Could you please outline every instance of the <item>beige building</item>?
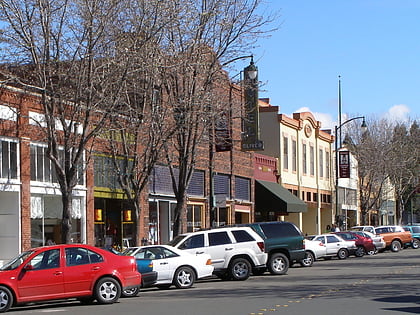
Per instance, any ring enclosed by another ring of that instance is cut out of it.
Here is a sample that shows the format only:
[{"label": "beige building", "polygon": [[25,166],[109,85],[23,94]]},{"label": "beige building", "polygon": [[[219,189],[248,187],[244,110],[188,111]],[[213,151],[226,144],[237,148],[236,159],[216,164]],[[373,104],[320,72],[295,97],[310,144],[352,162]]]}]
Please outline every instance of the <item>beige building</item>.
[{"label": "beige building", "polygon": [[279,219],[295,223],[306,235],[324,233],[335,221],[335,211],[332,203],[334,187],[333,150],[334,137],[328,132],[321,130],[321,124],[310,112],[296,113],[291,117],[279,113],[279,107],[270,105],[268,99],[261,99],[259,114],[261,139],[264,143],[264,150],[260,153],[278,158],[278,179],[280,184],[302,200],[306,202],[309,210],[305,213],[291,213]]}]

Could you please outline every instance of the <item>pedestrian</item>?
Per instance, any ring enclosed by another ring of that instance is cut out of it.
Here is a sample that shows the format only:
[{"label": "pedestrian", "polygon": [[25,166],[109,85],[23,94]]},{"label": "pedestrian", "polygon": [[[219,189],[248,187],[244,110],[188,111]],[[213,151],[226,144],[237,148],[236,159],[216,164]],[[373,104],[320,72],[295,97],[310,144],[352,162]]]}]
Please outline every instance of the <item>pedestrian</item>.
[{"label": "pedestrian", "polygon": [[331,230],[331,232],[340,232],[340,231],[339,227],[335,224],[333,224]]}]

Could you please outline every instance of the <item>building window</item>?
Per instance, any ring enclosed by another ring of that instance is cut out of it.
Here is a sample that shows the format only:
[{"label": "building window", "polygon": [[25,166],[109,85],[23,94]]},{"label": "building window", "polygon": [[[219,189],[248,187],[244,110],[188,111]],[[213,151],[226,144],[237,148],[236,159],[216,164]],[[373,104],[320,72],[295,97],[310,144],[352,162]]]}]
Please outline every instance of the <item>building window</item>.
[{"label": "building window", "polygon": [[313,201],[316,202],[318,201],[318,194],[317,193],[313,193]]},{"label": "building window", "polygon": [[225,198],[230,198],[230,176],[225,174],[215,174],[213,178],[213,190],[215,195],[224,195],[227,197]]},{"label": "building window", "polygon": [[310,175],[313,176],[315,175],[315,159],[314,146],[312,145],[310,145]]},{"label": "building window", "polygon": [[323,150],[321,149],[319,149],[319,175],[320,177],[324,177],[324,161]]},{"label": "building window", "polygon": [[293,139],[292,142],[292,171],[295,172],[296,172],[297,168],[297,145],[296,140]]},{"label": "building window", "polygon": [[288,139],[287,137],[283,137],[283,168],[284,170],[288,170]]},{"label": "building window", "polygon": [[331,165],[330,162],[331,162],[330,159],[330,152],[326,151],[326,166],[325,175],[328,180],[330,177],[330,168],[331,170],[330,165]]},{"label": "building window", "polygon": [[311,192],[307,192],[307,199],[305,200],[310,201],[311,201]]},{"label": "building window", "polygon": [[302,146],[302,162],[303,170],[303,174],[307,174],[307,147],[306,143],[303,143]]},{"label": "building window", "polygon": [[250,179],[241,177],[235,177],[235,199],[248,201],[252,199],[250,197],[250,193],[251,187],[250,186],[251,182]]},{"label": "building window", "polygon": [[11,179],[17,179],[18,175],[17,174],[17,143],[9,141],[3,140],[0,141],[1,145],[0,150],[0,161],[1,165],[0,172],[0,178]]},{"label": "building window", "polygon": [[203,207],[200,205],[188,205],[187,208],[187,232],[194,232],[200,230],[202,227],[202,211]]},{"label": "building window", "polygon": [[[45,146],[30,144],[30,156],[31,178],[32,181],[44,182],[53,183],[58,183],[57,176],[54,165],[48,157],[47,152],[47,147]],[[77,185],[84,185],[83,165],[81,164],[77,171]],[[63,149],[59,149],[59,157],[62,162],[64,157],[64,153]]]}]

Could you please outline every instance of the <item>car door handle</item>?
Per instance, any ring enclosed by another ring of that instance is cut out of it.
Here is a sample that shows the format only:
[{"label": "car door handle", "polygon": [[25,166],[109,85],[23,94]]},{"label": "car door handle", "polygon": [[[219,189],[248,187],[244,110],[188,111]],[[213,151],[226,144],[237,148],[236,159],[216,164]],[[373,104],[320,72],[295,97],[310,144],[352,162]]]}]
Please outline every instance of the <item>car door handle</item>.
[{"label": "car door handle", "polygon": [[92,268],[92,271],[95,271],[100,269],[100,267],[98,266],[96,266]]},{"label": "car door handle", "polygon": [[64,273],[60,271],[56,271],[55,273],[54,271],[54,275],[59,276],[57,275],[61,275]]},{"label": "car door handle", "polygon": [[225,248],[226,252],[227,251],[233,250],[233,248]]},{"label": "car door handle", "polygon": [[204,251],[200,251],[202,252],[196,252],[196,255],[203,254],[204,254]]},{"label": "car door handle", "polygon": [[165,262],[161,262],[160,265],[167,265],[169,263]]}]

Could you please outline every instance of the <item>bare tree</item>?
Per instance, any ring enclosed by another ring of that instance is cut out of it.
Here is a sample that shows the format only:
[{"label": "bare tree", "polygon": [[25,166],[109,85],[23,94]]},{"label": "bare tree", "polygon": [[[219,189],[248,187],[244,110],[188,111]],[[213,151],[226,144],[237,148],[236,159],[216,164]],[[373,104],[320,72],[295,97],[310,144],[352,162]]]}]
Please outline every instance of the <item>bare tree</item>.
[{"label": "bare tree", "polygon": [[416,190],[416,186],[419,176],[420,152],[418,136],[419,136],[418,125],[415,121],[408,130],[407,124],[399,123],[395,126],[391,143],[392,147],[390,159],[390,163],[388,171],[390,176],[390,180],[394,188],[397,202],[398,217],[398,223],[401,224],[406,206],[408,202]]},{"label": "bare tree", "polygon": [[80,177],[80,171],[87,162],[84,157],[88,158],[95,137],[107,123],[115,105],[120,103],[120,93],[126,79],[126,72],[121,66],[116,54],[116,38],[125,30],[126,22],[121,13],[121,8],[125,6],[125,1],[101,0],[44,0],[38,1],[2,0],[0,4],[1,20],[6,26],[3,35],[3,48],[2,59],[12,65],[10,69],[21,85],[39,92],[42,118],[38,120],[39,129],[42,134],[38,140],[46,142],[48,146],[47,153],[55,168],[60,187],[63,208],[61,230],[61,240],[64,244],[70,241],[71,229],[71,214],[73,190]]},{"label": "bare tree", "polygon": [[364,134],[356,123],[350,124],[346,130],[347,136],[347,144],[350,150],[358,162],[359,190],[359,198],[362,217],[361,218],[362,224],[368,224],[368,216],[371,211],[379,209],[383,200],[382,196],[387,193],[390,188],[387,184],[389,177],[387,171],[389,163],[389,155],[391,150],[390,141],[392,137],[392,129],[390,123],[385,120],[368,119],[367,123],[368,129]]},{"label": "bare tree", "polygon": [[418,129],[416,122],[413,123],[409,133],[407,129],[407,124],[402,122],[395,123],[385,119],[377,119],[373,118],[368,121],[368,131],[363,135],[355,125],[347,129],[349,150],[353,153],[358,161],[359,183],[359,194],[362,217],[362,224],[367,224],[367,218],[371,210],[378,210],[382,207],[385,195],[394,195],[397,202],[399,211],[397,217],[400,224],[405,205],[415,190],[415,182],[419,175],[419,147],[416,135],[418,136]]},{"label": "bare tree", "polygon": [[223,75],[220,64],[228,63],[245,52],[248,55],[258,37],[269,31],[262,31],[263,27],[271,21],[271,17],[262,17],[256,13],[262,1],[255,0],[186,0],[172,3],[173,22],[167,29],[162,42],[163,50],[168,54],[166,70],[162,77],[164,91],[173,116],[173,120],[176,126],[176,132],[171,143],[166,144],[166,157],[171,175],[173,188],[177,202],[174,215],[174,236],[182,232],[183,224],[186,214],[186,205],[187,189],[195,167],[199,150],[209,141],[209,130],[213,121],[223,113],[223,108],[226,104],[220,98],[220,94],[216,92],[218,87],[228,84],[227,77]]}]

